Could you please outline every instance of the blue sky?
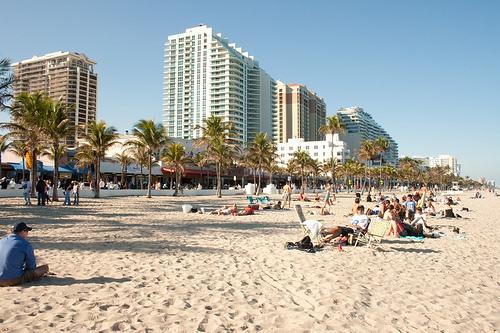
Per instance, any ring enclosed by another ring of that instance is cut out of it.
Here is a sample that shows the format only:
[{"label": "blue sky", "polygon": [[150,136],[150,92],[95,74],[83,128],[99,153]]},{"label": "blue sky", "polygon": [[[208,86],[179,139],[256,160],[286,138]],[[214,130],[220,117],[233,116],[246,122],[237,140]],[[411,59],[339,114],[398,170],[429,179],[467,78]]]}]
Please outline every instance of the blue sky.
[{"label": "blue sky", "polygon": [[3,4],[1,16],[3,29],[0,57],[7,57],[15,61],[60,50],[85,53],[98,63],[99,89],[98,117],[123,131],[143,117],[161,121],[163,45],[168,35],[183,32],[187,27],[205,23],[254,55],[261,65],[273,78],[292,83],[303,83],[325,99],[329,115],[341,107],[359,105],[369,112],[398,142],[401,155],[433,156],[440,154],[454,154],[462,165],[463,175],[500,180],[500,80],[500,1],[290,1],[116,1],[35,1],[15,0]]}]

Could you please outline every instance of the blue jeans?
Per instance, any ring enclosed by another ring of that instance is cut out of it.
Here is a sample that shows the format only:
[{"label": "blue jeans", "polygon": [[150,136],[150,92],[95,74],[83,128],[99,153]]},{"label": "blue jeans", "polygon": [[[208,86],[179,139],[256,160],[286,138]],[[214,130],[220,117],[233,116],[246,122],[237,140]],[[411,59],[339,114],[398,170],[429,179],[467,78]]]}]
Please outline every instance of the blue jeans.
[{"label": "blue jeans", "polygon": [[73,197],[74,201],[73,200],[73,205],[78,205],[79,203],[79,194],[77,193],[73,193]]},{"label": "blue jeans", "polygon": [[70,206],[71,204],[70,191],[66,190],[64,193],[65,196],[64,205]]},{"label": "blue jeans", "polygon": [[45,193],[43,192],[37,192],[38,205],[45,205]]},{"label": "blue jeans", "polygon": [[27,205],[31,205],[30,197],[30,193],[28,192],[23,192],[23,194],[26,206]]}]

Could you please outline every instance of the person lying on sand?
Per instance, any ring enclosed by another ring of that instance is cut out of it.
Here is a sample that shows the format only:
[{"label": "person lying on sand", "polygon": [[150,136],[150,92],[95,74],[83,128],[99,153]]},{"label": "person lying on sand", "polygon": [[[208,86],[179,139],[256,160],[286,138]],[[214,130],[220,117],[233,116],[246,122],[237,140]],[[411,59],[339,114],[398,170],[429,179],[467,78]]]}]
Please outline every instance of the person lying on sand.
[{"label": "person lying on sand", "polygon": [[245,208],[237,213],[238,216],[252,215],[254,214],[254,210],[251,205],[247,205]]},{"label": "person lying on sand", "polygon": [[233,215],[237,214],[238,211],[237,206],[238,205],[234,204],[230,206],[227,206],[225,205],[219,209],[210,212],[211,215],[228,215],[232,214]]},{"label": "person lying on sand", "polygon": [[369,224],[370,220],[366,214],[365,216],[365,210],[363,205],[359,205],[357,208],[356,214],[352,217],[350,225],[346,226],[338,226],[331,228],[322,228],[321,233],[324,238],[325,243],[331,241],[331,240],[340,236],[346,237],[350,234],[354,233],[357,231],[363,231],[367,229]]}]

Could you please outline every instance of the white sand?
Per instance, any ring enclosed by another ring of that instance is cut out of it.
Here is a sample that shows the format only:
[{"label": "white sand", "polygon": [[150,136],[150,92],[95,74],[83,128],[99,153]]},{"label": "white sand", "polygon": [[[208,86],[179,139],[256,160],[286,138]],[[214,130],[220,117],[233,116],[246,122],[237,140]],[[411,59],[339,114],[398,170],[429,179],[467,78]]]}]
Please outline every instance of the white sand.
[{"label": "white sand", "polygon": [[[500,217],[500,198],[466,199],[461,204],[471,209],[462,220],[431,220],[431,224],[456,224],[467,236],[467,240],[448,237],[415,243],[392,238],[384,242],[388,253],[360,247],[344,247],[344,253],[332,248],[313,254],[283,249],[284,241],[298,241],[302,235],[293,211],[260,211],[254,216],[239,217],[180,213],[180,204],[187,202],[200,202],[205,206],[218,206],[235,200],[243,205],[245,197],[141,198],[84,199],[80,207],[51,206],[46,208],[19,206],[23,199],[4,199],[0,200],[1,228],[22,220],[36,228],[30,235],[40,264],[49,263],[54,276],[20,287],[0,288],[0,331],[16,332],[99,331],[196,332],[258,331],[273,332],[324,332],[329,330],[347,332],[497,332],[500,326]],[[328,225],[345,224],[348,220],[344,216],[353,201],[350,197],[339,199],[335,206],[335,216],[316,217]]]}]

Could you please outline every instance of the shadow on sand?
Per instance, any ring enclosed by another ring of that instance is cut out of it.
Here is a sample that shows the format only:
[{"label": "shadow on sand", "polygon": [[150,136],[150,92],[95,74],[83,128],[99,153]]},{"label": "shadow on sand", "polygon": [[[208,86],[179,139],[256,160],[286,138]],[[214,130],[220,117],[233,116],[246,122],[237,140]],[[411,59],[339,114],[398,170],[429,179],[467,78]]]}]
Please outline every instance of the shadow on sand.
[{"label": "shadow on sand", "polygon": [[72,277],[61,277],[50,275],[45,277],[38,281],[24,285],[25,287],[36,286],[42,286],[49,285],[62,286],[78,284],[96,284],[119,283],[129,282],[132,280],[129,278],[115,278],[99,276],[86,279],[76,279]]}]

